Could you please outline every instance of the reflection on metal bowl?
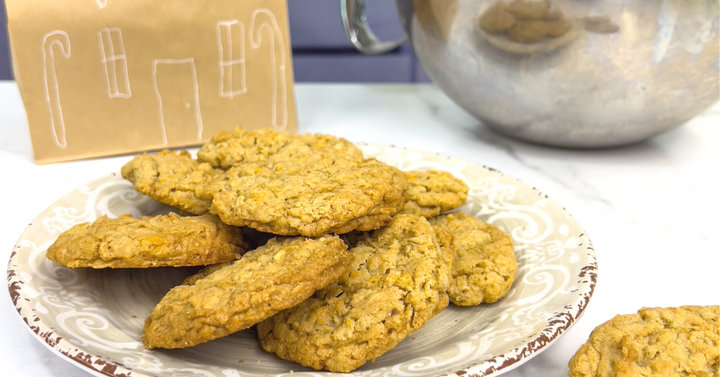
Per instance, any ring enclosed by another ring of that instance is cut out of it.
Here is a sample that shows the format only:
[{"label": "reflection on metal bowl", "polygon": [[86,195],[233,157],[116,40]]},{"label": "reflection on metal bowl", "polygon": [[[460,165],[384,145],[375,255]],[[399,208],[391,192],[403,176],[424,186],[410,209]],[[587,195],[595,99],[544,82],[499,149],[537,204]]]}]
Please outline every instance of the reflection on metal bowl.
[{"label": "reflection on metal bowl", "polygon": [[[716,103],[719,99],[720,61],[718,30],[718,0],[613,0],[396,0],[401,22],[423,67],[432,80],[455,102],[498,132],[529,141],[554,146],[584,148],[619,146],[644,140],[681,125]],[[553,19],[568,23],[554,34],[550,33]]]}]

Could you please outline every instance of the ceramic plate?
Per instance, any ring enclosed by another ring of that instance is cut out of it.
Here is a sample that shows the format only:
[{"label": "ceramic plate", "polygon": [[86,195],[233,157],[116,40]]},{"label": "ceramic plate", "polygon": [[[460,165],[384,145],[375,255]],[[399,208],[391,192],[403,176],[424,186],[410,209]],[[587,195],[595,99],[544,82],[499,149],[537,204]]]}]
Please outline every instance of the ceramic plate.
[{"label": "ceramic plate", "polygon": [[[114,217],[128,212],[136,216],[166,213],[169,209],[140,194],[115,172],[77,189],[62,198],[39,215],[26,229],[12,252],[8,269],[9,291],[19,314],[38,339],[60,356],[97,375],[116,376],[273,376],[293,373],[293,377],[329,375],[281,359],[262,350],[253,328],[191,348],[174,350],[145,350],[140,340],[144,320],[166,292],[195,270],[182,268],[123,270],[70,269],[54,264],[45,258],[45,252],[61,232],[78,223],[91,221],[102,215]],[[497,303],[472,307],[449,307],[394,349],[351,373],[358,376],[483,376],[496,375],[516,367],[545,349],[579,319],[592,295],[596,281],[596,259],[591,243],[581,226],[564,208],[534,188],[492,169],[461,160],[429,153],[388,146],[361,145],[366,154],[404,170],[436,169],[449,171],[467,182],[470,189],[468,201],[460,210],[499,227],[512,237],[518,262],[516,280],[509,294]]]}]

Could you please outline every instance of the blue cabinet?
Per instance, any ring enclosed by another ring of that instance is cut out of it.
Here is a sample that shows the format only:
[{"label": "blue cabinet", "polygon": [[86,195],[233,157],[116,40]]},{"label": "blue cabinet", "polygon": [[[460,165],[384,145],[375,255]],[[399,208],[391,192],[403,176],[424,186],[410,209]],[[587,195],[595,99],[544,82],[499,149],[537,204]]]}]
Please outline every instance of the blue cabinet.
[{"label": "blue cabinet", "polygon": [[0,80],[12,80],[13,78],[10,60],[9,45],[7,30],[7,18],[5,12],[4,2],[0,0]]},{"label": "blue cabinet", "polygon": [[[288,8],[295,77],[297,82],[424,82],[429,81],[424,73],[410,47],[407,43],[392,51],[381,55],[370,56],[361,54],[350,44],[345,35],[340,16],[340,0],[288,0]],[[394,1],[369,1],[367,5],[368,21],[375,34],[383,40],[394,40],[403,36],[403,32],[398,21]],[[12,74],[4,2],[0,0],[0,80],[12,80]]]},{"label": "blue cabinet", "polygon": [[[393,51],[380,55],[368,56],[358,52],[346,38],[341,19],[339,1],[289,0],[288,5],[291,40],[293,49],[295,78],[297,82],[406,82],[427,81],[427,77],[419,66],[410,46],[406,43]],[[404,35],[398,20],[394,2],[390,1],[367,1],[368,22],[374,33],[382,40],[396,40]]]}]

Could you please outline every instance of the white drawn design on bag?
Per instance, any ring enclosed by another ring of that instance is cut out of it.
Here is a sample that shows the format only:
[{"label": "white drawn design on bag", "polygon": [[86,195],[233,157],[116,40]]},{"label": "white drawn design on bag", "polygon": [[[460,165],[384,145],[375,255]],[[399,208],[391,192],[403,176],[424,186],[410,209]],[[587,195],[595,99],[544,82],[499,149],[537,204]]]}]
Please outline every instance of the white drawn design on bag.
[{"label": "white drawn design on bag", "polygon": [[216,25],[218,53],[219,53],[219,75],[220,73],[219,86],[220,96],[232,98],[237,95],[243,94],[247,92],[246,82],[245,49],[244,36],[245,32],[243,23],[236,20],[229,20],[227,21],[219,21]]},{"label": "white drawn design on bag", "polygon": [[106,87],[109,98],[130,98],[132,95],[130,88],[127,61],[122,34],[119,28],[103,28],[98,34],[100,45],[100,51],[102,55],[101,62],[103,65],[106,82]]},{"label": "white drawn design on bag", "polygon": [[[152,72],[153,86],[158,106],[160,124],[163,144],[167,145],[170,139],[174,145],[188,140],[187,136],[193,135],[199,142],[202,138],[203,127],[199,103],[199,90],[194,58],[185,58],[183,59],[157,59],[153,61],[153,68]],[[163,101],[164,96],[169,100]]]},{"label": "white drawn design on bag", "polygon": [[43,41],[42,47],[43,65],[44,69],[43,74],[43,79],[45,94],[45,99],[49,110],[51,130],[57,147],[65,149],[67,145],[65,134],[65,128],[60,101],[59,89],[55,67],[55,51],[53,47],[57,46],[64,59],[70,58],[70,41],[66,32],[60,30],[56,30],[45,35]]},{"label": "white drawn design on bag", "polygon": [[[266,29],[268,33],[270,57],[272,73],[271,78],[272,101],[271,106],[271,126],[278,131],[283,131],[287,126],[288,117],[287,110],[287,91],[285,61],[286,59],[282,34],[274,14],[269,10],[265,8],[259,8],[253,12],[251,19],[250,30],[250,40],[252,48],[257,49],[260,47],[262,40],[262,30]],[[256,20],[263,15],[269,19],[262,21],[258,21],[259,26],[255,26]],[[276,59],[276,48],[280,54]],[[278,43],[274,42],[277,37]]]}]

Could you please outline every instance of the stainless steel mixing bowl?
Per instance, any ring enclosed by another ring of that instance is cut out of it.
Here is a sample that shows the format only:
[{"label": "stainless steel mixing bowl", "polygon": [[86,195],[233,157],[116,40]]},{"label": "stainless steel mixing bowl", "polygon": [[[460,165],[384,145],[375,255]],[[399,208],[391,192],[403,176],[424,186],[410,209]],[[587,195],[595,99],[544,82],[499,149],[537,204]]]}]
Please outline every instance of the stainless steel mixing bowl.
[{"label": "stainless steel mixing bowl", "polygon": [[[720,96],[720,58],[718,32],[718,0],[396,0],[400,21],[423,67],[433,82],[458,104],[486,124],[501,133],[532,142],[561,147],[584,148],[619,146],[644,140],[681,125],[716,103]],[[535,20],[514,12],[515,24],[540,20],[547,23],[559,18],[567,24],[564,32],[557,36],[547,35],[538,40],[531,30],[525,40],[513,38],[512,31],[492,29],[493,23],[493,11],[519,5],[546,9],[546,14]],[[402,41],[382,42],[374,37],[367,24],[364,0],[341,0],[342,15],[348,37],[359,50],[368,53],[379,53],[393,48]]]}]

